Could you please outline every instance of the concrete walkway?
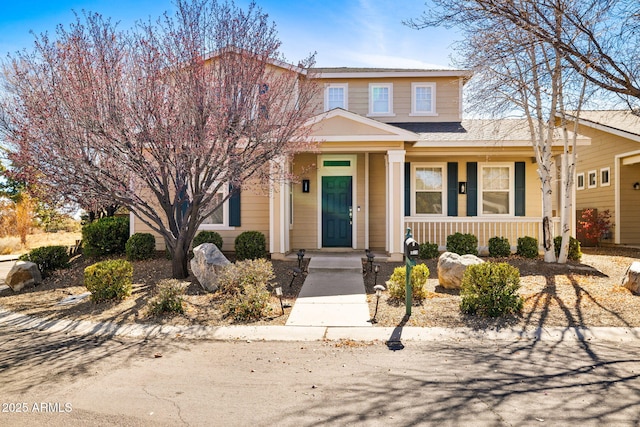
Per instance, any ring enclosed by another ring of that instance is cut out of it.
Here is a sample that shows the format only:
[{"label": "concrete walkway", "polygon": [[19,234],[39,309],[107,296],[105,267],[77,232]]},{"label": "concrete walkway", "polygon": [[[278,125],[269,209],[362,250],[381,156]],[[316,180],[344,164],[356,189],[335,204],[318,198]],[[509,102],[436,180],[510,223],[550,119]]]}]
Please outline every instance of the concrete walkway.
[{"label": "concrete walkway", "polygon": [[310,262],[307,277],[289,316],[286,326],[335,326],[339,327],[372,326],[368,321],[371,316],[369,312],[362,273],[361,253],[310,253]]}]

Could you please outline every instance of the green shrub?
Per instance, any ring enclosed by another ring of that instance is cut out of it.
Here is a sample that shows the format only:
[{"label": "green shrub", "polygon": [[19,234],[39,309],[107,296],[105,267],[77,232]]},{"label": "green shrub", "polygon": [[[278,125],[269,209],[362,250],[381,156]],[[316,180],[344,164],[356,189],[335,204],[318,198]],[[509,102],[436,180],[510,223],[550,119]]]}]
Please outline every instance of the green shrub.
[{"label": "green shrub", "polygon": [[454,234],[447,237],[447,242],[446,247],[448,252],[452,252],[461,255],[470,254],[474,255],[478,255],[478,251],[477,248],[478,244],[478,240],[476,236],[472,234],[464,234],[458,232]]},{"label": "green shrub", "polygon": [[431,259],[439,257],[439,249],[437,243],[431,243],[427,242],[427,243],[420,244],[419,249],[419,258],[424,259]]},{"label": "green shrub", "polygon": [[[426,285],[430,274],[428,267],[424,264],[418,264],[412,268],[411,275],[412,294],[414,299],[420,301],[424,300],[427,295]],[[405,300],[406,280],[406,267],[401,266],[395,268],[393,273],[390,278],[386,283],[390,298],[397,300]]]},{"label": "green shrub", "polygon": [[93,222],[86,224],[82,229],[83,250],[84,254],[90,257],[95,257],[113,254],[121,254],[125,253],[125,246],[129,236],[129,217],[105,217]]},{"label": "green shrub", "polygon": [[507,238],[501,237],[494,237],[489,239],[489,255],[492,257],[507,257],[511,255],[511,249],[510,244]]},{"label": "green shrub", "polygon": [[157,295],[150,301],[149,308],[149,312],[154,315],[161,315],[167,313],[173,313],[184,314],[183,297],[185,286],[184,282],[181,282],[176,279],[166,279],[157,284],[158,288]]},{"label": "green shrub", "polygon": [[236,258],[239,260],[265,258],[266,256],[266,239],[263,233],[256,231],[247,231],[238,235],[235,240],[235,246]]},{"label": "green shrub", "polygon": [[56,245],[54,246],[46,246],[33,249],[29,253],[21,255],[18,259],[25,261],[29,261],[35,263],[44,277],[50,272],[59,269],[67,268],[69,265],[69,255],[66,247]]},{"label": "green shrub", "polygon": [[131,263],[125,260],[118,259],[99,262],[89,266],[84,271],[84,284],[91,293],[91,298],[94,302],[98,302],[110,300],[121,300],[131,295],[132,287],[132,275],[133,269]]},{"label": "green shrub", "polygon": [[519,313],[523,306],[523,298],[517,293],[520,286],[520,275],[518,269],[506,263],[485,262],[481,264],[471,265],[466,268],[462,281],[460,293],[461,297],[460,309],[464,313],[495,317],[510,314]]},{"label": "green shrub", "polygon": [[238,321],[245,321],[258,320],[268,315],[271,310],[269,303],[270,299],[270,293],[267,288],[268,282],[275,277],[271,261],[263,259],[254,260],[246,260],[227,265],[220,273],[218,280],[219,290],[226,298],[223,307],[227,315]]},{"label": "green shrub", "polygon": [[155,237],[149,233],[134,233],[127,241],[125,245],[126,258],[133,261],[153,258],[155,254]]},{"label": "green shrub", "polygon": [[517,250],[516,254],[523,257],[532,259],[537,258],[539,254],[538,243],[537,239],[529,236],[518,238],[517,245]]},{"label": "green shrub", "polygon": [[[580,260],[582,255],[580,242],[576,238],[570,237],[568,257],[569,260],[578,261]],[[562,242],[562,236],[558,236],[554,238],[554,248],[556,257],[558,257],[560,253],[560,250]]]},{"label": "green shrub", "polygon": [[218,249],[222,250],[223,240],[219,233],[212,231],[202,231],[197,234],[193,240],[192,245],[194,248],[204,243],[212,243],[216,245]]}]

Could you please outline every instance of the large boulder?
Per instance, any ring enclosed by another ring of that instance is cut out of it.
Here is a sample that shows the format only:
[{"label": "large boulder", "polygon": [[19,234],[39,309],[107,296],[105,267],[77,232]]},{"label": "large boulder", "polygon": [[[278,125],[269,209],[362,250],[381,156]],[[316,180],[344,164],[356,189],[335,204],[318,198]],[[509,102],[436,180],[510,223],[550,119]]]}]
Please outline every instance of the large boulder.
[{"label": "large boulder", "polygon": [[631,291],[636,294],[640,294],[640,262],[635,261],[631,264],[623,281],[623,286]]},{"label": "large boulder", "polygon": [[41,274],[36,264],[28,261],[17,261],[7,275],[5,282],[15,293],[21,290],[26,286],[36,285],[42,282]]},{"label": "large boulder", "polygon": [[215,292],[218,288],[218,277],[219,273],[226,265],[230,264],[229,260],[225,257],[215,244],[209,243],[203,243],[193,249],[194,256],[190,263],[192,272],[202,287],[209,292]]},{"label": "large boulder", "polygon": [[439,257],[437,267],[439,284],[447,289],[460,289],[463,276],[467,266],[483,263],[484,261],[474,255],[469,254],[461,256],[455,253],[449,252],[445,252]]}]

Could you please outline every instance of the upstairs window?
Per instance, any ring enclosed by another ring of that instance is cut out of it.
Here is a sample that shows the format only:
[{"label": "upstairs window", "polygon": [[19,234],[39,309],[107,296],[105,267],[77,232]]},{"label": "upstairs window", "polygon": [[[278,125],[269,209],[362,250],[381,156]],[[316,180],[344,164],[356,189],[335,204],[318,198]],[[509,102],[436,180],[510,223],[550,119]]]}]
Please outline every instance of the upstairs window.
[{"label": "upstairs window", "polygon": [[412,106],[411,115],[435,115],[435,95],[436,87],[435,83],[412,83]]},{"label": "upstairs window", "polygon": [[373,83],[369,85],[369,116],[389,116],[393,115],[392,105],[393,99],[393,85],[390,83],[385,84],[379,83]]},{"label": "upstairs window", "polygon": [[348,84],[330,84],[326,86],[325,91],[325,111],[331,110],[335,108],[341,108],[347,110],[348,108]]}]

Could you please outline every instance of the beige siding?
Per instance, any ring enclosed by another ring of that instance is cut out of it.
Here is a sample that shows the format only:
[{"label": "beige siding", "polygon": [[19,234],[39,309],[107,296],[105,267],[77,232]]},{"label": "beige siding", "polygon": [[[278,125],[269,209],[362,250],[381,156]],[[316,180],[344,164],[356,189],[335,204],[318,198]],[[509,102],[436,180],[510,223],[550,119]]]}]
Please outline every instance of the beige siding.
[{"label": "beige siding", "polygon": [[[443,122],[460,121],[460,95],[459,84],[460,80],[456,77],[438,77],[436,78],[392,78],[370,79],[329,79],[322,80],[322,84],[327,83],[348,83],[348,110],[366,117],[369,113],[369,83],[393,83],[393,117],[373,117],[377,120],[387,123],[410,122]],[[411,83],[436,83],[436,110],[437,116],[411,116]],[[324,89],[320,94],[321,98],[318,103],[321,109],[324,108]]]},{"label": "beige siding", "polygon": [[365,249],[365,216],[366,212],[365,207],[365,155],[360,153],[357,157],[357,175],[356,179],[357,189],[357,198],[353,207],[353,214],[357,224],[355,247],[357,249]]},{"label": "beige siding", "polygon": [[[638,206],[640,202],[640,190],[634,190],[633,186],[635,182],[640,182],[640,163],[635,165],[621,166],[620,175],[620,236],[620,243],[637,245],[640,244],[640,215],[637,215],[640,211]],[[611,221],[613,222],[613,215]]]},{"label": "beige siding", "polygon": [[369,177],[370,181],[369,186],[369,206],[370,212],[369,229],[370,249],[375,250],[384,250],[386,243],[386,198],[385,193],[386,189],[385,166],[385,156],[382,154],[371,154],[369,161],[370,170]]},{"label": "beige siding", "polygon": [[[318,247],[317,229],[318,229],[318,207],[317,203],[319,186],[317,179],[317,158],[316,154],[300,154],[295,157],[293,164],[293,172],[299,179],[299,183],[294,184],[293,189],[293,226],[290,233],[291,245],[291,250],[296,250],[301,248],[310,249],[314,249]],[[310,179],[310,189],[309,193],[302,193],[302,179]]]}]

